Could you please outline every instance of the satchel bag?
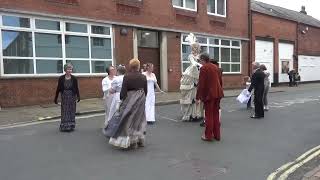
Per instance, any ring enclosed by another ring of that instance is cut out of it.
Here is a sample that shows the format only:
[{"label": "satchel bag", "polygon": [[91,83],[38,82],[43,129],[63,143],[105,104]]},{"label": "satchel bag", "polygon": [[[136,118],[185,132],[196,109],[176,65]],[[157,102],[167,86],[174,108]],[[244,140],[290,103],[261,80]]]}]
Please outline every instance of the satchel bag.
[{"label": "satchel bag", "polygon": [[238,101],[243,104],[247,104],[251,96],[251,93],[246,89],[244,89],[237,98]]}]

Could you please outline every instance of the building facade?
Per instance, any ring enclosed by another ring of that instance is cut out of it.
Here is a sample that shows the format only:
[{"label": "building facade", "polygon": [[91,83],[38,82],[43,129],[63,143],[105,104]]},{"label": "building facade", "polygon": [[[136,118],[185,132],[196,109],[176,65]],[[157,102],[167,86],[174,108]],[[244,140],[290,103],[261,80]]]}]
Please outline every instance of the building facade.
[{"label": "building facade", "polygon": [[163,89],[169,91],[179,91],[180,79],[182,72],[188,65],[187,56],[190,52],[190,47],[185,41],[185,37],[191,32],[195,33],[201,46],[203,52],[208,52],[212,58],[217,59],[224,71],[223,79],[225,88],[234,88],[241,87],[243,76],[248,75],[249,53],[249,20],[250,4],[248,0],[164,0],[160,1],[132,0],[113,0],[107,1],[94,0],[0,0],[0,39],[1,43],[0,78],[0,105],[4,107],[52,103],[58,78],[63,72],[63,64],[70,62],[74,67],[74,73],[79,79],[81,98],[102,97],[101,81],[105,75],[105,68],[111,64],[128,64],[128,61],[134,57],[139,58],[143,63],[152,62],[155,66],[155,73]]},{"label": "building facade", "polygon": [[251,4],[251,38],[251,50],[252,60],[265,64],[271,73],[271,80],[274,85],[281,83],[287,83],[289,80],[287,73],[290,70],[294,69],[299,72],[302,82],[316,81],[320,81],[320,76],[317,76],[317,73],[320,69],[320,21],[308,15],[303,6],[301,12],[298,12],[275,6],[256,1],[252,1]]}]

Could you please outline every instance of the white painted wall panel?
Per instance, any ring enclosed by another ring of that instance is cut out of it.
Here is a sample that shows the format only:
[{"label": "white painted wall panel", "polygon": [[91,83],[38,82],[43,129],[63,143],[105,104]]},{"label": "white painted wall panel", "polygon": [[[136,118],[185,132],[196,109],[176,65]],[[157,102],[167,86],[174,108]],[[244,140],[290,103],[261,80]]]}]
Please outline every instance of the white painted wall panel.
[{"label": "white painted wall panel", "polygon": [[283,43],[279,43],[279,82],[289,82],[289,78],[287,72],[283,70],[284,66],[285,68],[288,61],[289,65],[288,67],[290,71],[291,70],[293,69],[293,60],[294,46],[293,44]]},{"label": "white painted wall panel", "polygon": [[301,81],[305,81],[303,82],[310,81],[319,81],[320,79],[320,56],[309,56],[299,55],[298,58],[298,67],[299,73],[301,77]]},{"label": "white painted wall panel", "polygon": [[274,63],[273,65],[274,59],[274,43],[269,41],[256,40],[255,43],[255,62],[259,62],[260,64],[264,64],[267,68],[270,73],[270,78],[272,84],[273,82],[273,78],[274,70],[273,72]]}]

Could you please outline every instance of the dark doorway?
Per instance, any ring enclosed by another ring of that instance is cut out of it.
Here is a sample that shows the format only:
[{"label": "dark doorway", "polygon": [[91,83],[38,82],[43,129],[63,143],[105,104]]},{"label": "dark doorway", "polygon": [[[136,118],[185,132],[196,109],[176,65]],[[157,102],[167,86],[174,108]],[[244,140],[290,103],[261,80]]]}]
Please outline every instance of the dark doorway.
[{"label": "dark doorway", "polygon": [[143,30],[138,30],[137,37],[138,35],[138,57],[141,62],[141,65],[148,63],[152,63],[154,66],[154,73],[156,76],[158,81],[159,87],[161,83],[160,74],[160,51],[159,32],[155,31]]}]

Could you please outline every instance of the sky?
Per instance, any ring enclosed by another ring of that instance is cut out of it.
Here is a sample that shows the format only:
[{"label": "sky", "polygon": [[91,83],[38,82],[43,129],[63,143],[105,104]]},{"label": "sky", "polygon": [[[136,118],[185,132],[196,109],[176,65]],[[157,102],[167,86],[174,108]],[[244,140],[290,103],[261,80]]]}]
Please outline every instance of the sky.
[{"label": "sky", "polygon": [[303,5],[307,8],[306,9],[307,14],[311,16],[320,20],[320,0],[257,0],[265,3],[283,7],[289,9],[297,11],[299,11],[301,10],[301,6]]}]

